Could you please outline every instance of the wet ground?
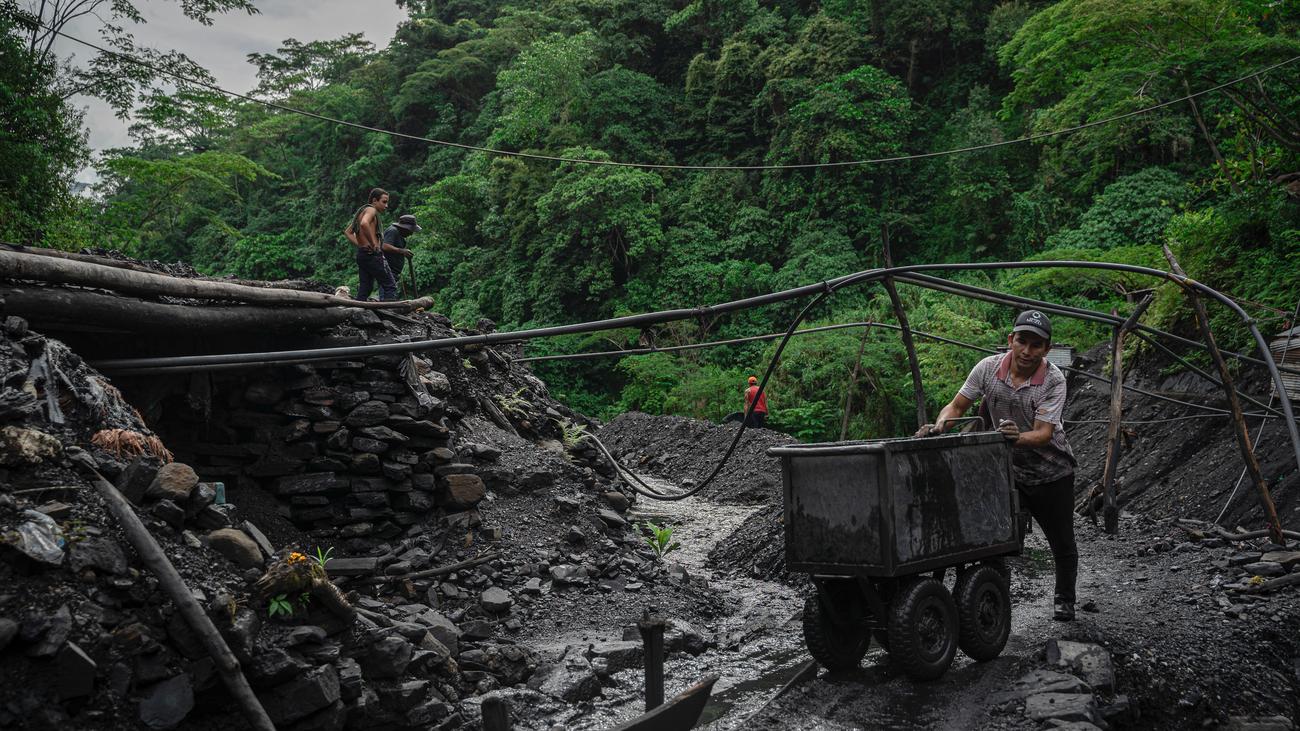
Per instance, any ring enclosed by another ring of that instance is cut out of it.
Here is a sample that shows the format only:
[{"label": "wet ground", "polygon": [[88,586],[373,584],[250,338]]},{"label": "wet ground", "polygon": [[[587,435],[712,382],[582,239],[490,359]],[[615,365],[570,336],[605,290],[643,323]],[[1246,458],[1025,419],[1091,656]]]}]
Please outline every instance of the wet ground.
[{"label": "wet ground", "polygon": [[[1012,592],[1016,600],[1012,636],[1002,658],[978,665],[959,654],[952,670],[937,682],[917,684],[893,668],[886,653],[874,644],[856,673],[832,675],[817,667],[815,679],[802,673],[810,659],[804,644],[800,620],[804,594],[783,583],[749,577],[709,562],[709,554],[718,543],[741,527],[759,506],[715,502],[698,496],[675,502],[641,501],[627,517],[675,526],[673,538],[683,546],[664,560],[685,567],[693,582],[704,582],[722,598],[727,610],[724,617],[703,627],[717,638],[718,647],[695,657],[672,654],[665,663],[665,695],[669,698],[709,674],[720,675],[698,728],[719,731],[738,729],[973,728],[1037,728],[1035,724],[1017,716],[993,719],[984,701],[1023,673],[1059,625],[1050,619],[1051,565],[1042,537],[1031,536],[1025,557],[1014,561]],[[606,689],[604,701],[589,713],[579,713],[566,726],[573,729],[605,729],[639,715],[643,709],[643,674],[639,668],[617,674],[617,690]],[[561,646],[577,637],[567,632],[542,645]],[[665,481],[646,478],[651,485],[662,490],[678,489]],[[773,698],[799,675],[782,698]]]}]

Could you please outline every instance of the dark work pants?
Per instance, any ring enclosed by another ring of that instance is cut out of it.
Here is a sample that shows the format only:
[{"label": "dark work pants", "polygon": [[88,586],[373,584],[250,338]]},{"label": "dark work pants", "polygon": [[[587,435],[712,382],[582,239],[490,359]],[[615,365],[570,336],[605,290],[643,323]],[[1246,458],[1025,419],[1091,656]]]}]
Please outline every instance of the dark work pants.
[{"label": "dark work pants", "polygon": [[1055,589],[1056,599],[1073,603],[1076,599],[1075,589],[1078,567],[1078,554],[1073,527],[1074,475],[1070,474],[1055,481],[1036,485],[1017,485],[1022,509],[1027,510],[1042,530],[1050,546],[1055,566]]},{"label": "dark work pants", "polygon": [[767,413],[760,411],[756,411],[750,414],[749,420],[746,422],[746,426],[752,428],[765,428],[765,420]]},{"label": "dark work pants", "polygon": [[397,286],[394,278],[383,255],[379,253],[368,253],[359,249],[356,256],[359,272],[360,284],[356,299],[366,301],[377,283],[380,291],[380,301],[397,301]]}]

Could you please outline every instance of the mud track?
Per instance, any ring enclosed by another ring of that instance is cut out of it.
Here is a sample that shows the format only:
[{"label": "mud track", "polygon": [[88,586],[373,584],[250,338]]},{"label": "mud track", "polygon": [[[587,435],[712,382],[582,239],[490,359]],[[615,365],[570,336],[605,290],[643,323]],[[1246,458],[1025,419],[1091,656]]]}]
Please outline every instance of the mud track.
[{"label": "mud track", "polygon": [[[760,430],[711,492],[678,505],[642,500],[635,510],[676,525],[685,548],[674,557],[718,592],[727,612],[709,627],[720,634],[719,648],[699,657],[669,662],[667,692],[674,693],[709,671],[722,674],[703,729],[1028,729],[1041,727],[1023,714],[1024,702],[1001,696],[1030,671],[1048,668],[1042,654],[1049,639],[1097,643],[1111,652],[1116,678],[1115,692],[1098,698],[1112,728],[1213,727],[1246,717],[1300,718],[1300,602],[1294,589],[1268,595],[1241,595],[1224,589],[1242,574],[1228,560],[1270,548],[1259,541],[1233,544],[1195,534],[1173,519],[1124,513],[1118,536],[1107,536],[1085,519],[1075,519],[1081,557],[1078,620],[1067,623],[1053,621],[1050,609],[1053,575],[1050,553],[1037,529],[1027,540],[1025,555],[1012,561],[1013,627],[1007,649],[994,661],[976,664],[959,653],[952,669],[937,682],[917,683],[904,676],[874,644],[857,672],[832,675],[823,670],[776,701],[771,697],[807,658],[798,619],[808,582],[783,571],[775,461],[762,455],[765,447],[789,438]],[[614,421],[601,432],[625,460],[676,484],[688,483],[703,445],[734,436],[734,425],[716,426],[669,417],[628,415]],[[639,675],[629,673],[629,705],[639,689]],[[574,728],[602,728],[595,722]]]}]

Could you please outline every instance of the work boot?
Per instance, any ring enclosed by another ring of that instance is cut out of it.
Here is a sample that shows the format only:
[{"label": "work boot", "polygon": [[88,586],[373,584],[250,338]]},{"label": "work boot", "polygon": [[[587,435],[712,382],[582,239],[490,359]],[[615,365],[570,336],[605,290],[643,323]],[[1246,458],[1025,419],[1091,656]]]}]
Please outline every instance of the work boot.
[{"label": "work boot", "polygon": [[1075,607],[1074,602],[1064,600],[1060,597],[1054,598],[1054,619],[1061,621],[1073,621],[1075,618]]}]

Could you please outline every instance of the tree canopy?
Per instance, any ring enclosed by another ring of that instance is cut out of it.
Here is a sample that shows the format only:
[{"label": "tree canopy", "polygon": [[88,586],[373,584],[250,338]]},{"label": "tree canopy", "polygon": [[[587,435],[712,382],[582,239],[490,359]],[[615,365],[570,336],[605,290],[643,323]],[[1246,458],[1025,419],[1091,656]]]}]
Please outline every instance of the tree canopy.
[{"label": "tree canopy", "polygon": [[[1300,13],[1293,4],[1215,0],[926,0],[908,3],[778,0],[401,0],[409,16],[382,51],[355,33],[328,40],[285,39],[275,51],[248,56],[258,73],[257,96],[360,125],[453,143],[560,157],[669,166],[837,163],[981,146],[1076,126],[1175,100],[1154,112],[1029,143],[884,164],[788,170],[690,170],[563,163],[491,154],[366,131],[219,96],[192,84],[165,84],[108,59],[61,71],[41,55],[42,36],[12,19],[5,28],[0,89],[9,154],[5,224],[12,237],[52,228],[46,239],[66,248],[111,245],[138,256],[187,260],[206,273],[270,278],[307,276],[332,284],[355,283],[356,271],[340,230],[374,185],[391,192],[389,217],[414,212],[425,231],[411,238],[420,289],[459,325],[490,317],[502,329],[562,323],[747,297],[881,265],[887,245],[897,263],[1091,257],[1161,266],[1160,245],[1171,244],[1193,276],[1247,299],[1267,328],[1299,299],[1300,91],[1292,65],[1186,101],[1184,97],[1300,55]],[[808,336],[787,349],[771,383],[772,424],[805,438],[838,438],[845,403],[853,437],[908,432],[912,386],[896,334],[872,330]],[[766,367],[775,345],[754,343],[728,348],[537,366],[557,394],[596,416],[631,408],[717,418],[739,408],[744,376]],[[692,342],[784,330],[800,302],[705,321],[528,345],[538,354]],[[61,193],[86,154],[77,115],[63,102],[70,83],[83,85],[136,116],[135,144],[99,159],[103,182],[93,199]],[[1126,310],[1146,283],[1128,277],[1032,270],[967,276],[970,282],[1070,304]],[[988,347],[1003,341],[1011,310],[900,286],[914,326]],[[924,341],[919,352],[932,410],[948,399],[978,354]],[[879,289],[855,288],[838,294],[811,316],[819,323],[894,319]],[[123,48],[204,79],[182,55],[136,49],[113,25],[137,20],[133,4],[115,1],[105,36]],[[248,0],[185,1],[184,9],[200,22],[218,12],[253,12]],[[1081,349],[1108,337],[1096,324],[1070,322],[1057,326],[1062,338]],[[1148,317],[1173,328],[1187,325],[1174,292],[1164,292]],[[39,201],[63,198],[59,224]],[[1226,343],[1241,342],[1220,317]]]}]

